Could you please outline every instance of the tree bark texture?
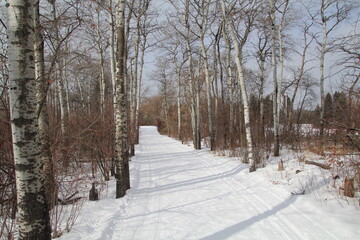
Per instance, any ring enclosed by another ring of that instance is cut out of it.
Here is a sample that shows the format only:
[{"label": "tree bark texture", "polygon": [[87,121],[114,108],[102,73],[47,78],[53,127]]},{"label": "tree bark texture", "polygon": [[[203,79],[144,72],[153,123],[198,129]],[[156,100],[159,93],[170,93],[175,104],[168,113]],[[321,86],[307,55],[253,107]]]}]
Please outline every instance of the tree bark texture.
[{"label": "tree bark texture", "polygon": [[278,104],[279,92],[280,94],[277,76],[277,63],[276,56],[275,41],[276,36],[275,31],[276,33],[275,12],[275,6],[272,0],[269,0],[270,8],[271,8],[270,12],[271,22],[271,45],[272,59],[273,81],[274,85],[273,98],[273,109],[274,141],[274,156],[279,156],[280,154],[279,126],[279,121]]},{"label": "tree bark texture", "polygon": [[231,42],[229,38],[225,29],[225,24],[223,27],[223,35],[226,48],[226,66],[228,74],[227,84],[228,88],[229,106],[229,139],[230,139],[229,143],[230,147],[233,147],[234,117],[234,90],[233,77],[231,63]]},{"label": "tree bark texture", "polygon": [[45,183],[46,197],[49,205],[49,209],[51,209],[56,205],[57,195],[57,184],[55,178],[54,167],[52,155],[51,151],[50,140],[49,118],[47,108],[47,97],[48,83],[45,77],[44,52],[44,43],[41,31],[40,16],[39,6],[40,0],[35,0],[34,2],[35,20],[34,18],[35,30],[35,43],[34,47],[36,84],[37,92],[36,99],[37,97],[37,111],[39,127],[39,138],[41,146],[41,160],[44,165],[44,173]]},{"label": "tree bark texture", "polygon": [[189,7],[191,1],[187,0],[185,2],[185,14],[184,19],[186,30],[186,45],[187,55],[189,63],[189,84],[191,96],[191,118],[193,137],[193,144],[195,149],[201,149],[201,138],[200,129],[199,102],[200,98],[197,83],[196,85],[193,63],[192,52],[190,40],[190,24],[189,19],[190,11]]},{"label": "tree bark texture", "polygon": [[69,114],[67,106],[66,90],[65,88],[63,72],[63,65],[61,59],[59,59],[59,56],[61,52],[60,29],[59,31],[58,20],[57,11],[56,0],[52,0],[54,1],[51,1],[52,6],[52,10],[54,25],[54,43],[55,47],[58,51],[54,53],[58,56],[55,56],[55,60],[57,68],[56,76],[59,102],[60,110],[61,126],[61,130],[63,137],[63,141],[65,147],[66,145],[66,140],[65,140],[67,132],[68,118],[68,114]]},{"label": "tree bark texture", "polygon": [[45,193],[43,166],[41,159],[40,144],[38,136],[37,106],[36,95],[35,62],[34,50],[35,38],[34,25],[36,1],[30,0],[8,0],[8,33],[9,39],[8,43],[9,63],[9,92],[11,115],[11,121],[13,144],[13,149],[16,174],[18,219],[19,229],[19,239],[51,239],[51,233],[48,204]]},{"label": "tree bark texture", "polygon": [[[328,32],[327,31],[327,21],[325,14],[325,4],[324,0],[322,0],[321,3],[321,14],[323,33],[323,40],[321,44],[320,65],[320,136],[323,137],[324,135],[324,127],[325,121],[324,123],[325,103],[324,105],[325,100],[325,96],[324,83],[325,79],[324,74],[324,67],[325,57],[327,45]],[[321,141],[321,148],[323,148],[323,141]]]},{"label": "tree bark texture", "polygon": [[207,24],[207,20],[209,9],[209,4],[205,4],[204,0],[202,2],[200,11],[202,16],[202,23],[200,37],[200,48],[204,64],[205,77],[206,87],[207,105],[208,115],[209,128],[210,142],[210,147],[211,151],[215,150],[215,138],[213,110],[212,101],[210,76],[207,50],[205,46],[205,35],[208,23]]},{"label": "tree bark texture", "polygon": [[126,194],[126,190],[130,188],[129,165],[128,160],[129,156],[128,151],[128,130],[126,88],[126,83],[124,61],[126,55],[125,50],[125,36],[124,32],[125,26],[125,20],[124,16],[126,0],[118,0],[116,10],[116,20],[117,40],[116,63],[115,99],[114,107],[115,115],[115,164],[116,192],[116,198],[122,197]]},{"label": "tree bark texture", "polygon": [[[222,0],[221,4],[222,6],[222,10],[225,23],[228,27],[229,32],[235,48],[235,60],[237,68],[239,85],[241,90],[241,95],[243,103],[244,111],[244,115],[245,133],[247,149],[247,156],[249,164],[249,172],[252,172],[256,170],[255,166],[254,153],[252,141],[251,129],[250,122],[250,112],[248,99],[243,70],[242,57],[242,50],[243,44],[247,41],[243,38],[241,47],[237,39],[233,28],[232,23],[228,22],[225,3],[224,0]],[[243,35],[248,35],[248,32]]]}]

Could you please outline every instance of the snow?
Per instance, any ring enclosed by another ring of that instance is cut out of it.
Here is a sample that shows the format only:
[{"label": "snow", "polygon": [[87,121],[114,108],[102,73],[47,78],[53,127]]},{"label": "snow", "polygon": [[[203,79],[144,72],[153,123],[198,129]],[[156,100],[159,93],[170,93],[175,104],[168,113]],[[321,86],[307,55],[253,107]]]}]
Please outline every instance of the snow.
[{"label": "snow", "polygon": [[[360,213],[349,200],[335,198],[331,190],[325,190],[322,202],[315,193],[320,189],[328,189],[322,181],[315,180],[327,178],[321,171],[312,181],[314,187],[302,187],[306,195],[295,195],[290,193],[302,186],[307,186],[308,173],[304,169],[319,169],[315,166],[300,166],[295,157],[283,160],[286,171],[278,172],[275,168],[278,159],[271,159],[268,167],[249,174],[247,165],[241,163],[234,158],[215,156],[206,150],[196,150],[173,139],[158,134],[156,127],[141,127],[140,143],[136,148],[136,156],[130,161],[131,175],[131,188],[123,199],[115,199],[115,181],[110,181],[107,189],[100,194],[100,200],[96,202],[86,202],[72,230],[59,238],[63,240],[94,239],[140,239],[187,239],[306,239],[360,239]],[[302,169],[302,173],[294,174],[296,168]]]}]

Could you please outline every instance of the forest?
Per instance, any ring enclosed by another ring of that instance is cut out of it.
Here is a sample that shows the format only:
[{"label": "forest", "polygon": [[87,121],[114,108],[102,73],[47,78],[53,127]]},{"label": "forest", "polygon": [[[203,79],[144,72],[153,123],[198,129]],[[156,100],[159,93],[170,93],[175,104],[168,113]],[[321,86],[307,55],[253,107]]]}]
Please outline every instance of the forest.
[{"label": "forest", "polygon": [[233,157],[246,164],[250,173],[266,166],[270,156],[281,157],[282,150],[316,153],[323,161],[315,162],[310,159],[305,163],[325,169],[338,169],[334,177],[342,178],[338,193],[358,200],[360,196],[360,28],[360,3],[355,0],[89,0],[0,0],[0,226],[0,239],[49,239],[58,237],[72,228],[88,194],[79,190],[85,185],[95,201],[110,179],[116,179],[116,198],[122,198],[131,187],[129,163],[136,154],[135,147],[139,142],[139,126],[156,126],[161,134],[174,138],[199,150],[204,148],[217,155]]}]

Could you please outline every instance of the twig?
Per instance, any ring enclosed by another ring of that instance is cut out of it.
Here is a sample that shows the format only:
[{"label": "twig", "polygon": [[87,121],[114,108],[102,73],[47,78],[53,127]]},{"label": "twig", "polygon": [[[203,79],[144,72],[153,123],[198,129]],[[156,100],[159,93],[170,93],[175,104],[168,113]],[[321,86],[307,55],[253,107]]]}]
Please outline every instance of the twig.
[{"label": "twig", "polygon": [[339,127],[352,131],[359,131],[360,133],[360,129],[358,128],[350,127],[334,122],[319,118],[318,119],[323,121],[329,124]]},{"label": "twig", "polygon": [[319,167],[323,169],[329,170],[331,169],[330,165],[322,164],[317,162],[311,161],[306,160],[305,163],[306,164],[314,165]]}]

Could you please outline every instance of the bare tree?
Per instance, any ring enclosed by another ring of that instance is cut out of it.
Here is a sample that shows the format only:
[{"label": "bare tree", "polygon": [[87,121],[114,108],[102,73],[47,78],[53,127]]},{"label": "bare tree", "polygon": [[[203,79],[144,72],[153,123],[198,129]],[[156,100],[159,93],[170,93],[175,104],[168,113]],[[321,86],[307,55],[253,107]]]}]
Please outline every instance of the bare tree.
[{"label": "bare tree", "polygon": [[[325,60],[326,54],[333,48],[330,37],[332,33],[337,27],[341,23],[346,20],[353,6],[353,2],[341,0],[337,1],[331,0],[321,0],[319,5],[316,6],[317,11],[313,12],[310,8],[306,7],[306,8],[312,20],[316,23],[321,26],[322,30],[321,39],[318,35],[316,39],[320,49],[319,67],[320,75],[319,83],[320,87],[320,136],[324,135],[324,121],[325,103],[324,105],[325,97],[325,88],[324,84],[327,77],[325,75]],[[323,141],[321,141],[321,148],[323,148]]]},{"label": "bare tree", "polygon": [[205,77],[206,87],[207,102],[208,120],[209,124],[210,146],[210,150],[215,150],[215,138],[214,117],[211,89],[211,78],[209,68],[209,61],[208,57],[207,48],[205,45],[206,32],[208,31],[208,27],[209,10],[211,2],[203,0],[199,2],[195,2],[196,10],[201,19],[196,21],[199,27],[200,33],[200,45],[201,55],[204,66]]},{"label": "bare tree", "polygon": [[[136,17],[136,34],[134,42],[134,62],[132,65],[133,69],[133,73],[131,78],[130,97],[130,155],[133,156],[135,155],[135,145],[138,132],[137,124],[137,120],[139,105],[140,90],[143,64],[144,55],[145,51],[145,47],[142,48],[140,62],[139,59],[141,44],[141,38],[144,37],[145,27],[142,23],[142,19],[147,17],[146,13],[148,10],[150,4],[150,0],[143,0],[138,2],[138,6],[134,12],[134,16]],[[142,39],[146,41],[146,37]]]},{"label": "bare tree", "polygon": [[49,205],[49,210],[55,205],[57,200],[56,187],[56,183],[54,169],[54,165],[51,151],[50,140],[50,136],[49,120],[47,104],[47,93],[49,84],[45,76],[44,49],[44,43],[42,33],[42,27],[40,23],[40,10],[39,8],[40,0],[36,0],[34,3],[34,9],[35,13],[34,17],[35,35],[34,55],[35,57],[35,70],[37,94],[36,96],[37,102],[37,110],[39,126],[39,138],[41,145],[41,158],[44,165],[44,170],[46,193],[47,200]]},{"label": "bare tree", "polygon": [[298,94],[298,91],[301,86],[301,80],[302,82],[304,76],[308,71],[305,67],[309,60],[307,59],[308,51],[309,48],[314,39],[311,35],[309,31],[312,25],[305,22],[302,30],[303,36],[303,40],[302,38],[303,43],[302,48],[300,51],[294,50],[301,59],[300,66],[295,70],[294,75],[293,81],[288,84],[290,86],[284,86],[285,89],[291,86],[295,87],[294,88],[289,104],[288,125],[292,130],[292,125],[294,121],[294,116],[293,116],[295,100]]},{"label": "bare tree", "polygon": [[[342,36],[337,39],[336,44],[336,49],[340,52],[342,57],[336,62],[343,67],[341,69],[343,81],[341,85],[344,90],[348,92],[349,105],[348,108],[350,111],[350,120],[349,127],[354,128],[356,123],[356,116],[354,106],[354,104],[358,98],[360,91],[359,85],[360,79],[360,35],[356,27],[355,30],[350,32],[346,36]],[[359,19],[353,24],[356,26],[360,23]]]},{"label": "bare tree", "polygon": [[126,88],[126,84],[124,60],[126,58],[125,45],[125,8],[126,0],[118,0],[116,8],[116,23],[117,39],[116,62],[115,100],[114,104],[115,124],[115,167],[116,189],[116,198],[121,198],[126,194],[126,190],[130,188],[129,165],[128,160],[129,156],[128,149],[128,130],[127,109]]},{"label": "bare tree", "polygon": [[[288,10],[289,2],[288,0],[281,2],[280,5],[284,5],[281,11],[280,6],[276,6],[276,1],[272,0],[268,0],[270,7],[271,31],[271,47],[272,57],[273,79],[274,84],[273,101],[274,137],[274,156],[280,156],[280,134],[279,130],[280,122],[281,98],[283,77],[284,71],[284,64],[283,41],[283,30],[285,22],[285,18],[287,10]],[[279,46],[278,48],[279,54],[280,74],[278,77],[277,68],[277,58],[276,43],[277,41]],[[276,23],[276,13],[278,10],[281,14],[281,18],[279,22],[280,23]],[[278,36],[276,40],[276,35]]]},{"label": "bare tree", "polygon": [[226,58],[227,80],[228,95],[229,101],[229,131],[230,147],[232,147],[233,143],[234,122],[234,113],[235,115],[234,108],[234,80],[232,67],[231,62],[231,55],[232,45],[224,24],[222,32],[224,40],[226,47]]},{"label": "bare tree", "polygon": [[249,162],[249,172],[252,172],[256,170],[255,165],[253,146],[252,139],[250,124],[250,116],[249,103],[246,86],[245,85],[244,73],[243,58],[243,54],[244,46],[247,41],[253,25],[255,20],[255,17],[259,10],[259,1],[253,0],[246,1],[242,1],[241,4],[243,4],[242,9],[246,14],[244,17],[244,22],[245,26],[241,36],[236,33],[234,27],[234,21],[232,20],[230,12],[235,5],[231,5],[229,9],[225,4],[225,0],[222,0],[221,4],[222,8],[223,16],[225,23],[227,27],[235,48],[235,60],[237,68],[239,83],[241,90],[242,101],[244,108],[244,117],[246,138],[247,150],[247,158]]}]

